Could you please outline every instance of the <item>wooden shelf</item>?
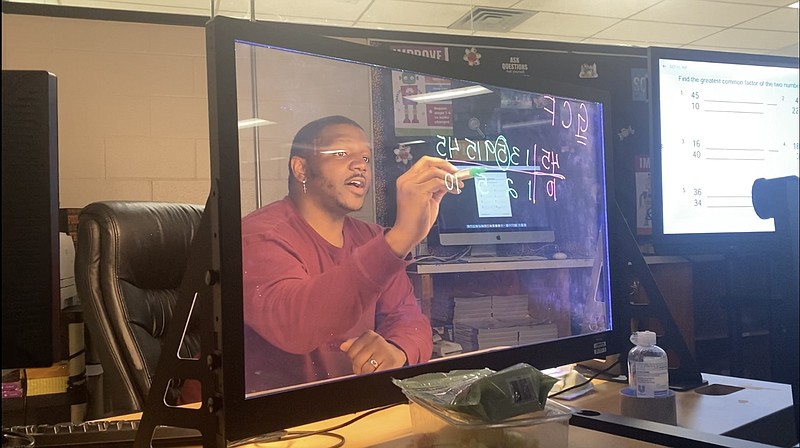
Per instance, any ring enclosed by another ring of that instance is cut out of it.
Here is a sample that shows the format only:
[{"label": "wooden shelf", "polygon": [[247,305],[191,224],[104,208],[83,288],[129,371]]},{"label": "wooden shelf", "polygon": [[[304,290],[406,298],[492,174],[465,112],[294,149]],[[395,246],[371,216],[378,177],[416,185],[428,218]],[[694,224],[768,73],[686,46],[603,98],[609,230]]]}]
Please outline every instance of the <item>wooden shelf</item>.
[{"label": "wooden shelf", "polygon": [[559,269],[582,268],[592,267],[594,259],[573,259],[557,260],[543,259],[541,260],[488,261],[476,261],[453,263],[443,263],[433,264],[421,263],[413,264],[408,267],[408,271],[412,273],[421,274],[462,273],[467,272],[490,271],[526,270],[545,269]]}]

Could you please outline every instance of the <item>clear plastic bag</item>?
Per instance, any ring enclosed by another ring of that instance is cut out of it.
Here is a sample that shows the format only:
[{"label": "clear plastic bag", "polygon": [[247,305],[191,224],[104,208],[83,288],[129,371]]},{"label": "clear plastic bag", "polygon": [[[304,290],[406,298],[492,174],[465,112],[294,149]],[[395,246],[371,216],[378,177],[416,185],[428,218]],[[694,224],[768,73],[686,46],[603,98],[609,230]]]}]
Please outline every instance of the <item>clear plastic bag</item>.
[{"label": "clear plastic bag", "polygon": [[541,372],[528,364],[520,363],[497,372],[490,369],[468,370],[458,370],[447,373],[426,374],[403,380],[393,380],[412,401],[425,404],[445,414],[453,413],[473,416],[485,422],[498,422],[519,415],[537,411],[544,409],[548,393],[557,380]]}]

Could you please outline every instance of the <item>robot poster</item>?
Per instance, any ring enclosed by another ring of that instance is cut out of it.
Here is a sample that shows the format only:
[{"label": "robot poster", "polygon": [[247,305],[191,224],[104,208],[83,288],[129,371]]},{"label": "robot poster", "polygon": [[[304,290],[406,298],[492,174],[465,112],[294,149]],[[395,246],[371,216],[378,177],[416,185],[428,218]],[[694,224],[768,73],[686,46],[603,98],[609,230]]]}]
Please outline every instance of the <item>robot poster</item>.
[{"label": "robot poster", "polygon": [[[452,108],[450,100],[440,101],[424,97],[427,94],[449,89],[451,85],[449,80],[430,76],[423,76],[412,72],[400,71],[392,71],[392,78],[393,104],[395,132],[397,136],[419,136],[423,135],[448,134],[452,132]],[[404,45],[392,44],[391,50],[437,59],[448,60],[448,47],[425,45]]]}]

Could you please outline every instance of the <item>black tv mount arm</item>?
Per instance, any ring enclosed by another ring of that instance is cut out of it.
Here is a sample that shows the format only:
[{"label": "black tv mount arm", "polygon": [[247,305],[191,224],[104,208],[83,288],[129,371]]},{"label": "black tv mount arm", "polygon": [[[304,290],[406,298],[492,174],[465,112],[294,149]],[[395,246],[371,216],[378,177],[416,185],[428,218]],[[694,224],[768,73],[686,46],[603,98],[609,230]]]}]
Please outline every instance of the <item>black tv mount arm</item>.
[{"label": "black tv mount arm", "polygon": [[[214,317],[219,315],[218,311],[219,303],[215,303],[212,290],[218,284],[219,274],[212,266],[212,244],[216,244],[211,231],[211,216],[217,209],[211,195],[207,202],[196,234],[192,242],[189,260],[179,291],[172,319],[163,343],[156,371],[146,401],[134,444],[135,448],[150,448],[156,428],[161,425],[195,429],[201,434],[202,446],[224,448],[227,444],[225,433],[222,379],[221,323]],[[199,408],[180,407],[167,404],[165,398],[169,389],[175,386],[175,378],[198,380],[202,391],[202,401]],[[179,350],[191,320],[200,335],[201,356],[191,359],[178,357]]]},{"label": "black tv mount arm", "polygon": [[[615,327],[614,335],[619,338],[616,346],[620,348],[620,362],[625,370],[627,366],[627,351],[625,347],[632,347],[628,339],[630,333],[625,330],[636,331],[636,323],[645,319],[658,320],[664,332],[658,335],[658,344],[667,351],[669,357],[678,357],[669,364],[678,366],[669,370],[669,381],[671,389],[684,390],[699,387],[707,382],[703,379],[698,365],[675,321],[648,265],[618,204],[611,213],[611,236],[610,255],[616,277],[611,280],[616,284],[614,289],[618,294],[612,302]],[[618,293],[630,291],[632,280],[636,280],[645,291],[649,300],[645,303],[631,301],[630,295]]]}]

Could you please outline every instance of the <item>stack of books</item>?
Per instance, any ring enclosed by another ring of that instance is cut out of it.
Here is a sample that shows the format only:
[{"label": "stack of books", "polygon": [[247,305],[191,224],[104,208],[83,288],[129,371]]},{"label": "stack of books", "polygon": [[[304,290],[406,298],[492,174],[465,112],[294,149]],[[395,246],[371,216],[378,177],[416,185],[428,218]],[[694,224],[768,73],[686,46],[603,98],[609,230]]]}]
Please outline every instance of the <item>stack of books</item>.
[{"label": "stack of books", "polygon": [[431,319],[439,322],[452,323],[468,320],[483,320],[492,317],[492,296],[477,296],[475,297],[455,297],[435,298],[432,303],[431,310]]},{"label": "stack of books", "polygon": [[455,323],[455,342],[461,345],[464,351],[471,351],[499,347],[514,346],[518,345],[518,329],[514,327],[506,327],[500,322],[493,319],[478,321],[464,321]]},{"label": "stack of books", "polygon": [[452,327],[452,331],[443,331],[442,338],[450,341],[448,336],[452,333],[452,341],[461,345],[464,351],[472,351],[484,349],[522,345],[557,339],[558,333],[556,324],[536,322],[529,314],[529,297],[525,294],[510,295],[480,296],[470,297],[438,297],[433,300],[431,310],[431,321],[444,330]]},{"label": "stack of books", "polygon": [[454,324],[455,342],[461,345],[464,351],[472,351],[500,347],[511,347],[556,339],[558,335],[556,325],[551,323],[543,324],[536,324],[531,320],[502,321],[495,319],[487,319],[480,321],[462,321]]},{"label": "stack of books", "polygon": [[527,319],[529,315],[528,303],[529,299],[526,294],[520,294],[518,295],[496,296],[492,296],[492,317],[498,320],[515,321]]},{"label": "stack of books", "polygon": [[524,345],[558,339],[558,330],[556,324],[552,323],[543,323],[539,324],[524,326],[519,329],[519,344]]}]

